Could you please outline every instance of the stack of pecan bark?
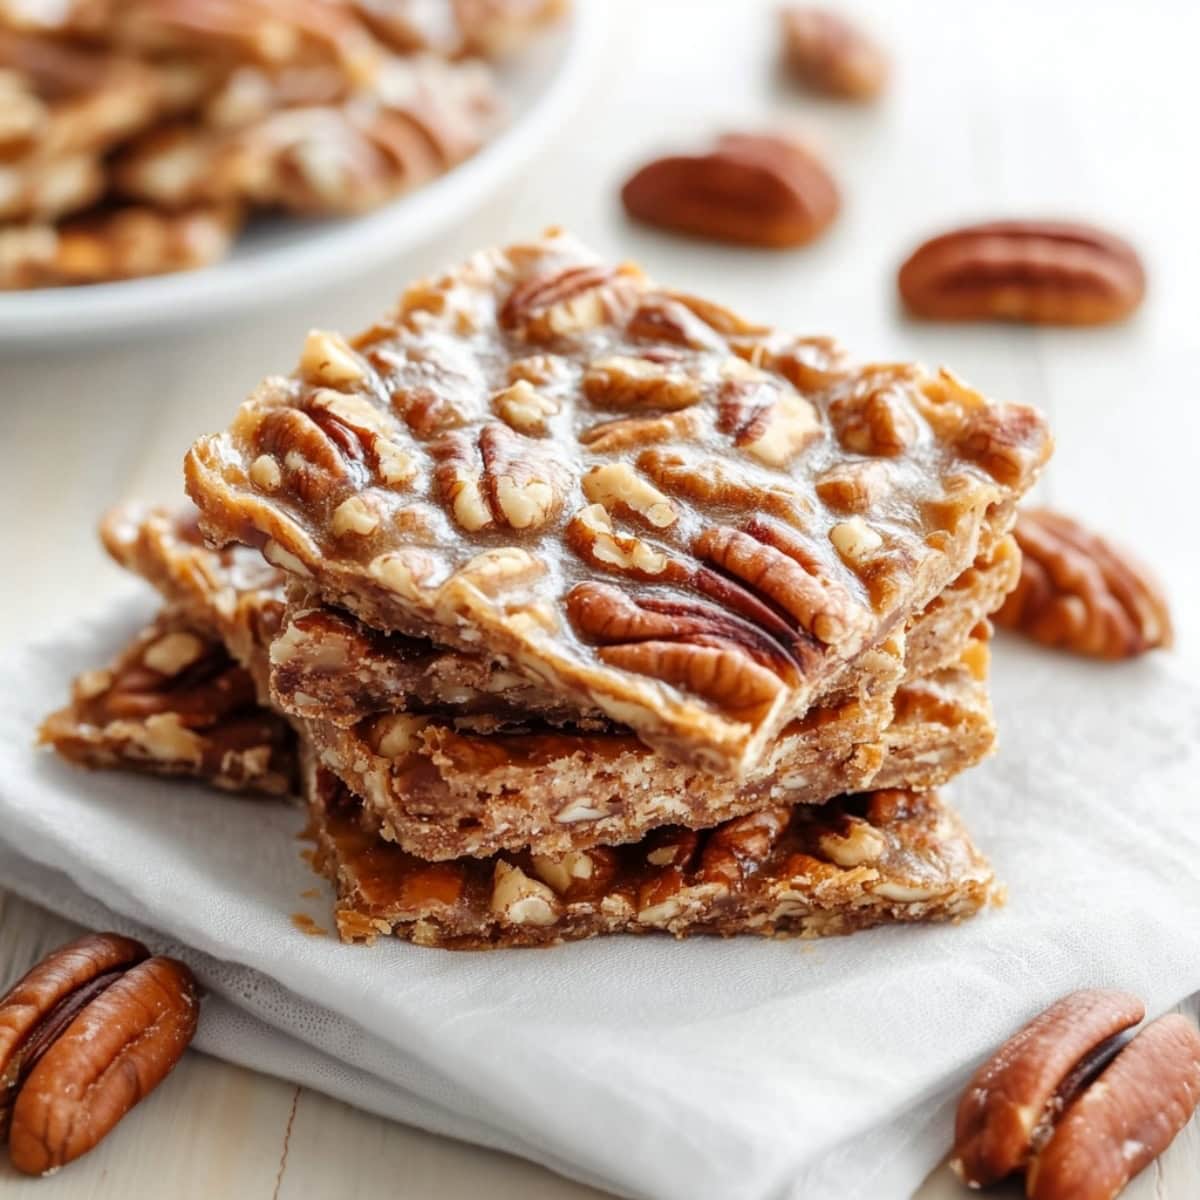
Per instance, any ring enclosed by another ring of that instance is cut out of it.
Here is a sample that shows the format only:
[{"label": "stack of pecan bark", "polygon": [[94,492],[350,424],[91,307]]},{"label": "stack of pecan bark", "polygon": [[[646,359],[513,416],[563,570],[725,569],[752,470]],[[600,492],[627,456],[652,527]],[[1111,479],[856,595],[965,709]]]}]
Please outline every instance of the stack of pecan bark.
[{"label": "stack of pecan bark", "polygon": [[223,257],[247,217],[258,209],[320,217],[363,212],[427,181],[474,152],[498,124],[501,110],[488,60],[512,49],[565,9],[567,0],[98,0],[43,5],[24,0],[0,0],[0,289],[93,283],[202,266]]},{"label": "stack of pecan bark", "polygon": [[110,553],[161,591],[168,608],[112,668],[80,678],[71,707],[49,719],[44,733],[64,754],[90,764],[135,765],[273,793],[299,791],[310,813],[318,866],[335,884],[337,929],[350,941],[392,933],[421,944],[459,948],[540,944],[610,933],[828,935],[886,922],[961,919],[994,897],[993,873],[936,788],[991,753],[994,733],[987,689],[989,617],[1017,582],[1020,558],[1009,529],[1052,444],[1035,410],[990,402],[949,374],[898,363],[853,364],[834,343],[756,326],[717,304],[659,286],[632,265],[608,266],[559,230],[534,242],[479,254],[455,271],[411,285],[389,316],[356,338],[310,332],[294,375],[265,379],[223,433],[199,440],[186,458],[187,489],[199,512],[119,510],[103,526]]}]

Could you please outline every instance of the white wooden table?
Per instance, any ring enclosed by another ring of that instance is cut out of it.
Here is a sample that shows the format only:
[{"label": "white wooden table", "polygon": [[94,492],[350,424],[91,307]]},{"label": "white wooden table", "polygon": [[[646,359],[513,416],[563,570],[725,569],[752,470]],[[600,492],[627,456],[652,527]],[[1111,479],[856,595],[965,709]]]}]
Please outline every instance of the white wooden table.
[{"label": "white wooden table", "polygon": [[[567,134],[474,220],[409,261],[253,319],[148,345],[111,346],[0,362],[0,502],[4,580],[0,593],[0,640],[37,636],[98,604],[120,581],[95,545],[93,523],[104,506],[124,496],[178,498],[180,457],[194,434],[219,427],[260,375],[289,367],[312,324],[353,329],[369,321],[410,276],[496,240],[566,223],[605,252],[639,258],[659,277],[715,296],[752,315],[800,330],[836,333],[861,354],[943,360],[986,391],[1038,403],[1052,416],[1061,446],[1042,491],[1049,501],[1085,515],[1155,563],[1175,601],[1181,652],[1200,659],[1200,620],[1190,599],[1200,588],[1200,541],[1191,514],[1200,437],[1200,375],[1195,312],[1200,273],[1200,177],[1195,154],[1195,47],[1200,40],[1200,9],[1183,1],[1011,0],[1003,6],[943,0],[855,5],[896,52],[896,84],[883,106],[863,112],[811,101],[779,89],[771,73],[771,5],[747,0],[596,0],[612,12],[610,39],[587,104]],[[13,1198],[242,1197],[398,1196],[579,1198],[598,1195],[527,1164],[392,1125],[300,1088],[190,1053],[174,1076],[88,1159],[50,1180],[25,1183],[0,1164],[0,1192]],[[892,299],[893,268],[915,241],[950,222],[1003,214],[1084,216],[1129,233],[1145,254],[1152,287],[1143,313],[1126,328],[1095,331],[920,327],[901,320]],[[800,126],[825,148],[845,188],[845,213],[826,240],[792,255],[755,254],[674,241],[626,226],[614,198],[624,172],[648,152],[764,120]],[[72,931],[63,922],[0,892],[0,988]],[[1136,1200],[1192,1200],[1200,1191],[1200,1134],[1196,1123],[1127,1193]],[[941,1172],[921,1191],[922,1200],[965,1194]]]}]

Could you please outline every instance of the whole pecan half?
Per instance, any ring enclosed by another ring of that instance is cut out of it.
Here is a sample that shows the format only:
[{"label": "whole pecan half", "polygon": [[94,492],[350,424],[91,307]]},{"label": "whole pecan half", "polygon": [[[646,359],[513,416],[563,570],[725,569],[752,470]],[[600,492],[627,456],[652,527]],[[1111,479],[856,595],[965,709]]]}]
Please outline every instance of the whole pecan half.
[{"label": "whole pecan half", "polygon": [[899,269],[898,285],[901,298],[912,315],[939,320],[1011,320],[1045,324],[1090,325],[1119,321],[1137,309],[1145,292],[1145,271],[1135,250],[1123,240],[1104,231],[1081,224],[1031,220],[1013,220],[966,226],[924,242]]},{"label": "whole pecan half", "polygon": [[786,6],[780,13],[782,31],[784,65],[793,76],[811,90],[839,98],[860,101],[872,100],[882,91],[889,73],[887,57],[879,46],[860,29],[836,12],[818,7],[802,6]]},{"label": "whole pecan half", "polygon": [[1138,998],[1121,992],[1096,989],[1076,992],[1064,997],[1022,1028],[978,1069],[967,1085],[957,1111],[952,1169],[969,1186],[982,1188],[1022,1169],[1049,1134],[1066,1101],[1106,1058],[1116,1051],[1119,1036],[1144,1018],[1144,1006]]},{"label": "whole pecan half", "polygon": [[146,948],[136,941],[108,933],[87,935],[57,950],[32,969],[0,1001],[0,1136],[7,1136],[11,1162],[22,1173],[45,1175],[89,1151],[173,1069],[195,1032],[198,1014],[197,988],[187,967],[173,959],[149,956]]},{"label": "whole pecan half", "polygon": [[721,137],[709,153],[663,157],[644,166],[625,183],[621,195],[628,215],[653,225],[709,239],[778,248],[801,245],[814,239],[831,224],[841,206],[837,187],[827,168],[812,152],[790,139],[768,135],[732,134]]},{"label": "whole pecan half", "polygon": [[1022,632],[1042,643],[1093,657],[1116,659],[1132,657],[1172,643],[1172,628],[1168,605],[1157,582],[1143,565],[1071,518],[1047,509],[1021,510],[1013,532],[1024,555],[1019,583],[994,618],[998,625]]},{"label": "whole pecan half", "polygon": [[1133,1177],[1164,1152],[1200,1105],[1200,1033],[1188,1018],[1173,1013],[1148,1025],[1119,1053],[1095,1083],[1087,1088],[1065,1111],[1048,1142],[1032,1159],[1026,1177],[1026,1193],[1030,1200],[1113,1200]]}]

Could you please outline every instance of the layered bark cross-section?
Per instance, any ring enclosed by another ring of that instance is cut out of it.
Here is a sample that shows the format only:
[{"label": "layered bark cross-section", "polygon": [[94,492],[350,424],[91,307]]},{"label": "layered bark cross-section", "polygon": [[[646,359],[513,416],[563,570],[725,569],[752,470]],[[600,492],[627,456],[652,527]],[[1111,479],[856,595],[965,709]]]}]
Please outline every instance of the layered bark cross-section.
[{"label": "layered bark cross-section", "polygon": [[658,287],[632,265],[608,266],[567,236],[553,231],[537,242],[478,255],[461,268],[409,287],[390,317],[354,339],[313,332],[294,376],[265,380],[224,433],[199,440],[187,458],[187,481],[209,538],[251,544],[323,600],[351,611],[371,628],[424,638],[477,655],[501,657],[533,683],[630,728],[653,748],[720,774],[745,776],[787,722],[804,715],[865,652],[877,647],[1003,537],[1051,448],[1044,420],[1032,409],[990,402],[949,375],[905,364],[852,365],[830,341],[784,336],[709,302]]}]

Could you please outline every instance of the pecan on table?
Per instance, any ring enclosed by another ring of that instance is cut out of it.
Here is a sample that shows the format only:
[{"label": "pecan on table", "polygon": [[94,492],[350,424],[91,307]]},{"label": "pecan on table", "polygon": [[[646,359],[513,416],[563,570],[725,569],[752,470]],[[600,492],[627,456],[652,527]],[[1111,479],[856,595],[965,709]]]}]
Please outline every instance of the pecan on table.
[{"label": "pecan on table", "polygon": [[1136,1174],[1167,1149],[1200,1104],[1200,1032],[1188,1019],[1174,1014],[1158,1019],[1130,1038],[1127,1033],[1144,1017],[1144,1006],[1138,998],[1118,991],[1097,989],[1074,992],[1058,1001],[1015,1034],[972,1077],[958,1107],[952,1169],[971,1188],[983,1187],[1023,1170],[1029,1200],[1113,1200]]},{"label": "pecan on table", "polygon": [[784,68],[797,80],[812,91],[846,100],[867,101],[874,99],[884,88],[890,71],[887,56],[873,40],[843,16],[831,10],[808,6],[787,6],[780,12]]},{"label": "pecan on table", "polygon": [[161,1082],[179,1060],[196,1030],[199,996],[189,968],[170,958],[152,957],[142,944],[115,934],[87,934],[49,954],[0,999],[0,1136],[7,1137],[12,1165],[24,1174],[49,1174],[95,1147],[133,1106]]},{"label": "pecan on table", "polygon": [[1077,1089],[1081,1081],[1081,1064],[1090,1064],[1093,1070],[1106,1053],[1110,1059],[1121,1034],[1143,1020],[1145,1006],[1135,997],[1117,991],[1091,990],[1069,994],[1027,1024],[1011,1038],[971,1077],[957,1112],[952,1170],[969,1186],[982,1187],[1002,1179],[1027,1165],[1032,1153],[1045,1142],[1072,1082]]},{"label": "pecan on table", "polygon": [[1019,631],[1044,644],[1093,657],[1116,659],[1134,657],[1156,648],[1170,646],[1173,635],[1169,609],[1161,589],[1147,569],[1123,551],[1069,517],[1046,509],[1021,510],[1013,532],[1023,554],[1020,582],[994,618],[998,625]]},{"label": "pecan on table", "polygon": [[827,168],[811,150],[781,136],[733,134],[720,137],[711,151],[692,155],[673,155],[655,160],[638,170],[623,186],[621,198],[630,216],[652,225],[708,239],[776,248],[797,246],[812,241],[830,225],[841,207],[837,187]]},{"label": "pecan on table", "polygon": [[1136,251],[1125,241],[1104,231],[1081,224],[1030,220],[1012,220],[978,224],[948,232],[923,243],[899,269],[898,285],[901,298],[911,315],[937,320],[1009,320],[1043,324],[1094,325],[1122,320],[1140,306],[1145,290],[1145,272]]},{"label": "pecan on table", "polygon": [[1030,1200],[1107,1200],[1120,1194],[1127,1182],[1163,1153],[1191,1118],[1200,1100],[1200,1033],[1188,1018],[1172,1013],[1148,1025],[1117,1056],[1096,1085],[1089,1087],[1066,1111],[1046,1145],[1034,1156],[1025,1179]]}]

